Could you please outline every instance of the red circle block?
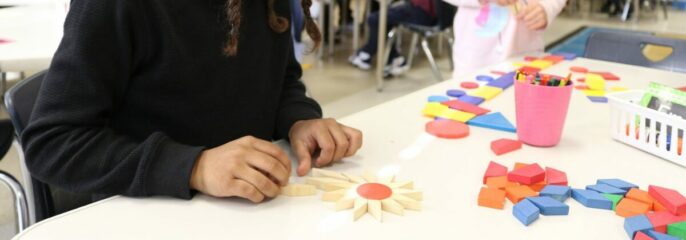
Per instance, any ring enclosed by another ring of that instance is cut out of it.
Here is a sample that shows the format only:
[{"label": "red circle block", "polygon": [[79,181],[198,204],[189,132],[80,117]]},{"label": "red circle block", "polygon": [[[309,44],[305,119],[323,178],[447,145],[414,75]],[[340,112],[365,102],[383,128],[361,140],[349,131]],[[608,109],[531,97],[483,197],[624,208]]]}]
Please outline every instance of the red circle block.
[{"label": "red circle block", "polygon": [[383,200],[388,198],[392,196],[392,189],[385,185],[377,183],[366,183],[357,187],[357,193],[362,197],[369,200]]},{"label": "red circle block", "polygon": [[570,68],[571,71],[576,72],[583,73],[587,73],[588,71],[588,69],[584,67],[574,66]]},{"label": "red circle block", "polygon": [[470,132],[469,128],[466,124],[459,122],[451,120],[438,119],[427,123],[425,126],[425,131],[430,134],[436,136],[440,138],[455,139],[462,138],[468,136]]},{"label": "red circle block", "polygon": [[470,82],[469,81],[465,82],[463,82],[459,85],[463,88],[466,89],[475,89],[479,87],[479,84],[474,82]]}]

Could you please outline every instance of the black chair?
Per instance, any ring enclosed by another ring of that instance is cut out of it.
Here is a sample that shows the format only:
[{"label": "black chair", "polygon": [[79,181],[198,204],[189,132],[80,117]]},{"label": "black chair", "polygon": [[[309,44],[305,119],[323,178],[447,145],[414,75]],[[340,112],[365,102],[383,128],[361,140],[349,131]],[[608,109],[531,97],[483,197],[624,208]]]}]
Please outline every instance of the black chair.
[{"label": "black chair", "polygon": [[[9,188],[14,197],[14,205],[16,216],[16,221],[17,232],[20,232],[27,228],[30,222],[29,217],[28,201],[24,189],[18,180],[10,174],[4,171],[0,170],[0,181]],[[0,153],[4,156],[6,155],[13,143],[14,139],[14,129],[10,120],[8,119],[0,120]]]},{"label": "black chair", "polygon": [[[90,203],[91,199],[90,195],[77,194],[64,191],[58,188],[55,188],[32,177],[28,171],[22,171],[25,173],[24,182],[28,184],[25,188],[29,204],[28,207],[31,219],[31,224],[37,222],[63,212],[85,204]],[[28,123],[45,76],[48,71],[43,71],[23,80],[5,93],[4,100],[18,140]],[[25,159],[20,145],[18,150],[20,161],[23,167]]]},{"label": "black chair", "polygon": [[[389,40],[386,46],[384,57],[386,61],[388,60],[391,48],[395,43],[399,31],[406,30],[413,33],[411,44],[411,48],[408,56],[407,67],[411,66],[418,41],[421,37],[421,47],[431,66],[433,74],[437,81],[442,81],[444,80],[436,63],[428,44],[428,39],[435,37],[444,37],[449,43],[451,70],[453,66],[452,52],[453,38],[452,31],[449,30],[452,26],[454,17],[458,8],[441,0],[434,0],[434,4],[437,20],[434,25],[420,25],[407,23],[403,23],[389,32],[388,36]],[[408,0],[406,4],[410,4]]]},{"label": "black chair", "polygon": [[[617,32],[608,32],[600,31],[592,33],[587,42],[584,57],[588,58],[627,64],[654,68],[678,72],[686,73],[686,41],[682,40],[658,37],[646,34],[627,33]],[[647,58],[643,51],[645,47],[650,45],[661,46],[671,48],[671,53],[665,58],[657,61],[653,61]]]}]

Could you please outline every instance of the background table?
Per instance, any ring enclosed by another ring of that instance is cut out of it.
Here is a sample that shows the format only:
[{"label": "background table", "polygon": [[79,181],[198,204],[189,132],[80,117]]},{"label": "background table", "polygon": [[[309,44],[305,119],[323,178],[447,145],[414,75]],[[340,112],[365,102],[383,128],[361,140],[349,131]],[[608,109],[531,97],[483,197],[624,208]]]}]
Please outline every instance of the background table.
[{"label": "background table", "polygon": [[10,40],[10,43],[0,44],[0,72],[12,72],[35,71],[43,70],[48,68],[53,55],[58,46],[63,34],[63,25],[66,14],[66,9],[52,5],[28,5],[0,9],[0,39]]},{"label": "background table", "polygon": [[[330,168],[337,171],[360,174],[366,170],[391,172],[397,171],[399,179],[415,180],[415,187],[424,191],[423,211],[406,211],[405,217],[384,213],[384,222],[380,223],[368,215],[353,223],[351,211],[334,212],[334,203],[322,202],[318,197],[280,197],[261,204],[254,204],[238,199],[221,199],[200,195],[189,201],[159,197],[143,199],[115,197],[84,207],[36,224],[16,237],[16,239],[124,239],[132,238],[177,239],[257,238],[262,239],[555,239],[626,239],[622,219],[611,211],[586,208],[571,199],[566,202],[570,207],[570,216],[543,217],[529,227],[522,226],[511,214],[512,203],[507,203],[505,210],[496,210],[477,206],[477,196],[482,183],[482,175],[489,161],[494,160],[511,168],[516,161],[555,167],[567,172],[571,186],[580,188],[593,183],[600,178],[622,178],[646,188],[648,184],[662,185],[686,192],[686,169],[615,141],[610,138],[608,105],[592,103],[578,91],[574,91],[563,137],[559,146],[552,148],[537,148],[526,146],[521,150],[497,158],[489,149],[489,142],[504,137],[515,138],[514,134],[473,127],[469,137],[457,140],[436,139],[424,133],[423,128],[428,119],[421,116],[420,112],[430,94],[443,94],[447,89],[458,87],[458,80],[449,80],[342,119],[344,123],[361,129],[365,135],[365,145],[358,155]],[[546,71],[561,74],[572,66],[585,66],[593,70],[613,72],[621,77],[620,85],[633,88],[645,88],[650,80],[677,86],[686,84],[686,75],[631,66],[583,59],[578,59],[572,62],[562,62]],[[481,106],[502,113],[514,122],[514,88]],[[301,182],[301,178],[293,177],[290,181]],[[464,79],[473,79],[474,75],[465,75]],[[483,69],[480,73],[486,72],[494,68]]]}]

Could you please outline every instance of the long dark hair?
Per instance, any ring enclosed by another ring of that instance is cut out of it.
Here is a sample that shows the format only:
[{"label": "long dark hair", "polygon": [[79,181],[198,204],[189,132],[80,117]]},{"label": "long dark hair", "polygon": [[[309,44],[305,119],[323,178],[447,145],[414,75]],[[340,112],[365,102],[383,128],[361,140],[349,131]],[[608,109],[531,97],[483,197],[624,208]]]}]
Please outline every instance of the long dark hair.
[{"label": "long dark hair", "polygon": [[[241,23],[241,4],[242,0],[228,0],[226,7],[227,18],[230,28],[228,34],[226,43],[223,50],[224,54],[228,56],[235,56],[237,52],[238,48],[239,31]],[[310,7],[312,4],[312,0],[301,0],[301,5],[305,19],[305,30],[314,42],[314,49],[318,48],[321,41],[321,34],[316,24],[311,16]],[[289,21],[284,17],[277,15],[274,9],[274,4],[275,0],[268,0],[267,8],[270,28],[275,32],[282,33],[288,30],[289,26]]]}]

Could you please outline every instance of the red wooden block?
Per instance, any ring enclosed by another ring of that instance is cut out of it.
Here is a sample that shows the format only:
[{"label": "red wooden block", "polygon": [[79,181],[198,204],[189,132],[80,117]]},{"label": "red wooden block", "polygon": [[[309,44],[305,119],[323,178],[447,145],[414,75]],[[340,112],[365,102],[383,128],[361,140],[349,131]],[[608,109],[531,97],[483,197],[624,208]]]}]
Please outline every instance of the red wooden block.
[{"label": "red wooden block", "polygon": [[542,59],[545,60],[550,61],[556,64],[564,60],[565,59],[564,56],[554,55],[550,55],[546,56]]},{"label": "red wooden block", "polygon": [[574,66],[570,68],[570,71],[574,72],[583,73],[587,73],[588,71],[588,69],[584,67],[576,66]]},{"label": "red wooden block", "polygon": [[653,212],[646,214],[647,217],[651,223],[654,227],[655,231],[663,233],[667,233],[667,225],[679,222],[686,221],[686,216],[677,216],[672,214],[667,211],[661,211],[657,212]]},{"label": "red wooden block", "polygon": [[491,142],[491,149],[497,156],[514,151],[520,149],[523,143],[517,140],[507,139],[503,138],[503,139],[496,140]]},{"label": "red wooden block", "polygon": [[574,89],[581,90],[590,90],[590,89],[588,86],[584,85],[579,84],[581,85],[577,85],[573,86],[576,88]]},{"label": "red wooden block", "polygon": [[478,116],[488,113],[490,110],[482,108],[473,104],[472,104],[455,99],[454,100],[446,101],[447,102],[442,102],[442,104],[447,106],[452,109],[459,110],[465,112],[472,113]]},{"label": "red wooden block", "polygon": [[654,240],[653,238],[641,231],[637,231],[633,239],[634,240]]},{"label": "red wooden block", "polygon": [[501,75],[501,76],[506,74],[506,72],[494,70],[493,70],[490,72],[497,75]]},{"label": "red wooden block", "polygon": [[681,91],[686,91],[686,86],[678,88],[677,89]]},{"label": "red wooden block", "polygon": [[506,167],[495,162],[491,161],[488,166],[483,178],[483,184],[487,184],[486,183],[487,178],[491,177],[506,176],[508,171],[507,167]]},{"label": "red wooden block", "polygon": [[558,185],[567,186],[568,184],[567,176],[565,172],[549,167],[546,167],[546,180],[548,184],[553,185]]},{"label": "red wooden block", "polygon": [[541,69],[534,67],[528,66],[524,66],[517,70],[524,74],[534,74],[541,71],[539,70]]},{"label": "red wooden block", "polygon": [[650,195],[658,202],[664,206],[670,212],[675,215],[679,215],[686,214],[686,198],[678,192],[674,190],[666,188],[650,185],[649,190]]},{"label": "red wooden block", "polygon": [[605,80],[612,81],[620,80],[621,79],[617,76],[609,72],[591,72],[589,73],[597,74],[603,77]]},{"label": "red wooden block", "polygon": [[469,81],[465,82],[463,82],[459,85],[463,88],[466,89],[475,89],[479,87],[479,84],[474,82],[470,82]]},{"label": "red wooden block", "polygon": [[532,61],[539,59],[537,57],[529,56],[525,56],[524,58],[524,62],[525,61],[529,62]]},{"label": "red wooden block", "polygon": [[578,78],[576,81],[578,82],[585,83],[585,78]]},{"label": "red wooden block", "polygon": [[456,139],[461,138],[468,136],[470,132],[468,127],[465,123],[449,120],[439,120],[441,119],[428,122],[425,126],[425,131],[430,134],[431,134],[440,138],[452,139]]},{"label": "red wooden block", "polygon": [[541,182],[545,180],[545,172],[538,164],[534,163],[508,173],[508,180],[511,181],[521,183],[519,184],[531,185],[535,183]]}]

